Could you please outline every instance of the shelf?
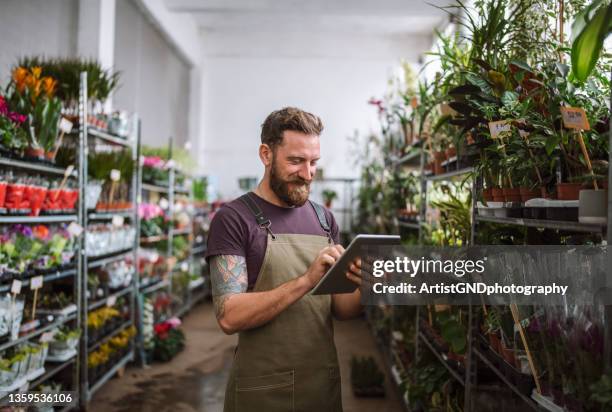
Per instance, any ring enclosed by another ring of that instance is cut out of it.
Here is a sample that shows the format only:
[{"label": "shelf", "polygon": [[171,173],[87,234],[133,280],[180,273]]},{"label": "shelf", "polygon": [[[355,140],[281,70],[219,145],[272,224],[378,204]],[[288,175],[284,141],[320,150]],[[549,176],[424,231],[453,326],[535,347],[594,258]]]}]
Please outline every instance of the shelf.
[{"label": "shelf", "polygon": [[72,222],[77,220],[77,216],[73,214],[68,215],[56,215],[28,216],[8,216],[0,215],[0,224],[16,224],[20,223],[23,224],[46,223],[55,223]]},{"label": "shelf", "polygon": [[108,301],[109,298],[113,297],[117,299],[125,295],[130,293],[133,289],[133,288],[132,284],[119,291],[114,293],[109,294],[108,296],[102,299],[97,300],[88,305],[88,310],[93,310],[101,307],[106,305]]},{"label": "shelf", "polygon": [[99,389],[109,380],[117,373],[117,371],[123,367],[129,362],[133,360],[133,348],[129,353],[116,364],[97,381],[92,385],[90,387],[87,394],[87,400],[90,401],[94,393]]},{"label": "shelf", "polygon": [[88,220],[112,220],[116,216],[120,216],[126,218],[134,218],[134,209],[129,210],[112,212],[93,212],[88,214]]},{"label": "shelf", "polygon": [[[16,168],[25,169],[37,172],[60,175],[63,176],[65,173],[65,169],[61,168],[40,163],[24,161],[2,157],[0,159],[0,165],[5,166],[15,167]],[[77,177],[77,173],[75,169],[69,176]]]},{"label": "shelf", "polygon": [[159,236],[142,237],[140,238],[140,242],[141,244],[145,244],[156,243],[168,239],[168,235],[161,235]]},{"label": "shelf", "polygon": [[76,313],[68,316],[57,319],[53,322],[41,328],[34,330],[34,331],[20,337],[18,339],[6,342],[0,345],[0,352],[18,344],[25,342],[55,328],[75,319],[76,319]]},{"label": "shelf", "polygon": [[397,219],[397,225],[400,227],[408,228],[412,229],[419,230],[421,226],[421,223],[419,222],[411,222],[403,221],[399,219]]},{"label": "shelf", "polygon": [[452,171],[437,175],[431,175],[424,177],[428,181],[433,181],[448,180],[453,178],[459,176],[472,172],[474,169],[471,167],[466,167],[468,168],[463,168],[458,170]]},{"label": "shelf", "polygon": [[205,245],[201,245],[193,248],[191,250],[192,255],[196,255],[198,254],[205,253],[207,249]]},{"label": "shelf", "polygon": [[178,186],[174,188],[174,192],[177,193],[182,194],[186,194],[186,195],[190,194],[190,190],[185,187],[178,187]]},{"label": "shelf", "polygon": [[192,233],[192,229],[189,227],[181,229],[171,229],[171,235],[173,236],[188,235]]},{"label": "shelf", "polygon": [[71,364],[75,362],[76,356],[54,367],[47,371],[40,377],[29,384],[30,388],[33,388],[37,386],[51,378],[63,370]]},{"label": "shelf", "polygon": [[[63,271],[57,271],[56,273],[48,274],[43,276],[43,283],[45,283],[56,280],[64,278],[71,276],[75,276],[77,272],[75,267],[74,269],[70,269]],[[5,292],[9,291],[11,287],[11,283],[0,285],[0,292]],[[28,286],[30,282],[30,278],[28,279],[22,280],[22,288]]]},{"label": "shelf", "polygon": [[88,267],[93,268],[103,266],[108,263],[110,263],[127,258],[129,255],[133,255],[133,249],[130,248],[115,252],[113,252],[112,256],[103,255],[94,257],[88,257]]},{"label": "shelf", "polygon": [[151,285],[148,285],[140,290],[140,293],[144,295],[147,294],[151,293],[164,287],[167,287],[169,284],[168,280],[164,280],[159,282],[158,282]]},{"label": "shelf", "polygon": [[168,193],[169,191],[169,187],[167,186],[161,186],[148,183],[142,183],[141,188],[144,190],[148,191],[164,193]]},{"label": "shelf", "polygon": [[606,226],[601,225],[585,224],[573,221],[560,221],[550,220],[530,219],[520,218],[500,217],[476,215],[475,217],[476,221],[481,222],[497,223],[504,224],[539,228],[588,233],[604,233]]},{"label": "shelf", "polygon": [[465,386],[465,381],[458,371],[451,367],[444,358],[443,355],[438,352],[429,341],[425,335],[421,332],[419,332],[418,336],[438,359],[447,369],[450,373],[461,385]]},{"label": "shelf", "polygon": [[[407,154],[395,161],[393,163],[394,166],[408,165],[412,165],[416,166],[420,164],[420,158],[421,153],[420,149],[416,149]],[[419,162],[415,162],[415,160],[418,160]]]},{"label": "shelf", "polygon": [[519,391],[517,387],[508,380],[503,372],[497,369],[486,356],[482,353],[477,348],[473,348],[473,352],[479,359],[481,361],[501,379],[504,383],[509,388],[517,395],[529,406],[536,411],[540,410],[536,402]]},{"label": "shelf", "polygon": [[105,132],[95,129],[89,126],[87,130],[89,135],[98,138],[108,143],[109,143],[126,147],[130,147],[130,148],[134,146],[134,142]]},{"label": "shelf", "polygon": [[128,320],[121,325],[110,333],[104,336],[103,338],[99,339],[94,343],[87,348],[88,353],[96,349],[114,337],[127,328],[132,325],[132,321]]}]

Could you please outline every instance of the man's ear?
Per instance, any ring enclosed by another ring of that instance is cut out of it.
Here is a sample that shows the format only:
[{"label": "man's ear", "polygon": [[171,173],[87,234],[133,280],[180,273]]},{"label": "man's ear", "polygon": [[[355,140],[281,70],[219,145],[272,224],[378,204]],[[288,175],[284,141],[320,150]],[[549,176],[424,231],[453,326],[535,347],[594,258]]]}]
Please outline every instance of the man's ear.
[{"label": "man's ear", "polygon": [[261,160],[265,167],[271,166],[272,162],[273,152],[271,148],[266,144],[261,144],[259,148],[259,155]]}]

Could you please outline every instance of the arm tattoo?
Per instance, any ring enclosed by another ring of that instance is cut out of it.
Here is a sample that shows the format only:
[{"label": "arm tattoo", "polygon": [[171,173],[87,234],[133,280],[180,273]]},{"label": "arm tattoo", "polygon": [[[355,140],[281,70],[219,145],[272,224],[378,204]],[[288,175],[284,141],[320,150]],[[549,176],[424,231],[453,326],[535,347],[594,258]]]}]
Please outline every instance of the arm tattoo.
[{"label": "arm tattoo", "polygon": [[234,255],[219,255],[212,258],[210,267],[213,301],[217,319],[223,318],[225,303],[232,294],[247,292],[248,282],[248,277],[245,257]]}]

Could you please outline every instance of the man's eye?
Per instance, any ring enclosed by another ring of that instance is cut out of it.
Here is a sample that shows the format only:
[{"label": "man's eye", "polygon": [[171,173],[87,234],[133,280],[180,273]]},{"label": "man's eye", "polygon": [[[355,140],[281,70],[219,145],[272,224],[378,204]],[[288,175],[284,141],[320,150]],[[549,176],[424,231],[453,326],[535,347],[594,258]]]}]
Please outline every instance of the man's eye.
[{"label": "man's eye", "polygon": [[311,164],[311,166],[316,166],[317,165],[317,161],[312,161]]}]

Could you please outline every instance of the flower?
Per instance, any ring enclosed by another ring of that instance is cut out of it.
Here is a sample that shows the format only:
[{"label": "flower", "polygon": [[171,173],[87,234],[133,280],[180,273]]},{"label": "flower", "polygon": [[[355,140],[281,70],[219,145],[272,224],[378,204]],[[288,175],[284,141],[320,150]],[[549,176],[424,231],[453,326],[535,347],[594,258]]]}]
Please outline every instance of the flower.
[{"label": "flower", "polygon": [[172,328],[176,328],[180,326],[182,322],[181,321],[178,317],[173,317],[169,319],[168,318],[167,322]]},{"label": "flower", "polygon": [[28,75],[28,71],[24,68],[23,67],[19,67],[13,70],[12,78],[15,83],[18,92],[22,93],[25,87],[25,82]]},{"label": "flower", "polygon": [[31,68],[31,72],[34,77],[34,78],[39,79],[41,75],[42,71],[42,68],[38,66]]},{"label": "flower", "polygon": [[48,77],[43,77],[42,81],[43,83],[44,89],[48,98],[52,97],[54,93],[55,89],[57,83],[56,80],[51,77],[46,76]]},{"label": "flower", "polygon": [[49,230],[47,226],[41,225],[36,225],[38,226],[34,226],[33,231],[35,237],[41,240],[46,240],[49,236]]}]

